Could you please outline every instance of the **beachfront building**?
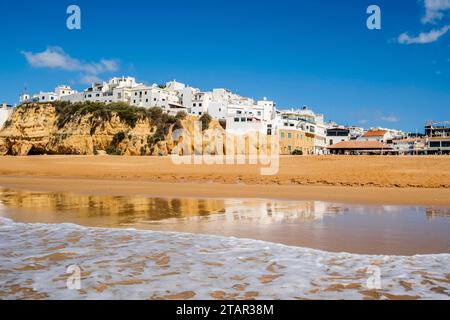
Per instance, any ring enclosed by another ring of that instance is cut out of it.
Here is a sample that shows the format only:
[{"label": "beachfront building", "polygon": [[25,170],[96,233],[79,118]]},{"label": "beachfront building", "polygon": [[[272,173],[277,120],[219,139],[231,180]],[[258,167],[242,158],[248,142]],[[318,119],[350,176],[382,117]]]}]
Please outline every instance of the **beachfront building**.
[{"label": "beachfront building", "polygon": [[313,155],[315,151],[315,138],[314,134],[306,130],[301,129],[297,128],[292,128],[283,125],[279,127],[279,140],[280,154],[285,155],[297,154],[298,155]]},{"label": "beachfront building", "polygon": [[426,150],[426,141],[424,138],[416,137],[409,137],[411,138],[399,139],[394,139],[391,144],[392,148],[393,151],[400,155],[409,155],[424,154]]},{"label": "beachfront building", "polygon": [[426,153],[429,154],[450,154],[450,137],[430,137],[426,139]]},{"label": "beachfront building", "polygon": [[346,141],[335,144],[328,146],[328,149],[331,154],[348,155],[376,155],[389,154],[393,147],[379,141],[373,140],[369,141],[355,140],[350,141]]},{"label": "beachfront building", "polygon": [[371,129],[366,132],[360,137],[357,139],[360,141],[369,141],[374,142],[372,141],[384,143],[393,140],[393,137],[389,131],[381,129]]},{"label": "beachfront building", "polygon": [[[326,127],[323,115],[315,113],[307,107],[304,107],[299,110],[282,111],[279,115],[279,120],[280,140],[281,138],[281,130],[297,130],[301,135],[302,139],[306,139],[306,143],[303,154],[327,154],[326,131]],[[313,146],[312,150],[309,150],[309,143],[312,138],[313,142]],[[287,145],[287,153],[290,145]],[[287,135],[290,132],[286,131]]]},{"label": "beachfront building", "polygon": [[334,125],[327,128],[326,133],[326,142],[327,146],[330,146],[337,143],[346,141],[350,141],[351,139],[350,129],[343,126]]},{"label": "beachfront building", "polygon": [[26,103],[37,102],[41,103],[59,101],[64,97],[72,95],[76,93],[70,86],[64,85],[60,85],[55,88],[55,90],[51,92],[40,92],[36,94],[31,95],[24,93],[20,96],[19,100],[21,104]]},{"label": "beachfront building", "polygon": [[4,104],[0,105],[0,130],[9,119],[11,115],[13,110],[13,106],[9,105],[6,104],[6,103],[2,103]]}]

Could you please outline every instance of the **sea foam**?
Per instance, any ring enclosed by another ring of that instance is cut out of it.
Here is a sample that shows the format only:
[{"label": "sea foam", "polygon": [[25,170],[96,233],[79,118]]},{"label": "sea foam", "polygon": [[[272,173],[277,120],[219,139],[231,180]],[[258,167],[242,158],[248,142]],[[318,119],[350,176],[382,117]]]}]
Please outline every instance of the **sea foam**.
[{"label": "sea foam", "polygon": [[[214,299],[243,299],[247,298],[270,299],[450,299],[450,254],[406,256],[374,256],[343,253],[332,253],[254,240],[204,235],[136,230],[89,228],[71,224],[32,224],[16,223],[8,219],[0,218],[0,299]],[[68,266],[77,265],[81,270],[81,290],[71,290],[67,288]]]}]

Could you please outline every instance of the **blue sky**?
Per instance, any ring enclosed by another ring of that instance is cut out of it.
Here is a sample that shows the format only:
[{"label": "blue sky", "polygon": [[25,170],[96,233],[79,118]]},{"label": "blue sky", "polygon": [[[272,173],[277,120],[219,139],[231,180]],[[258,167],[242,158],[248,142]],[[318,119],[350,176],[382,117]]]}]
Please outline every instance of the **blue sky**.
[{"label": "blue sky", "polygon": [[[326,119],[345,124],[393,127],[411,131],[422,130],[426,120],[450,120],[450,0],[315,0],[270,1],[266,0],[151,1],[137,0],[121,1],[44,0],[39,1],[4,1],[0,3],[2,45],[0,52],[0,100],[14,104],[25,85],[30,93],[42,90],[51,91],[56,85],[66,83],[79,90],[86,87],[85,82],[95,78],[106,80],[111,76],[131,75],[146,83],[161,83],[174,79],[205,90],[217,87],[226,87],[240,94],[256,98],[267,97],[276,101],[280,108],[297,108],[305,104],[326,115]],[[70,31],[66,26],[66,8],[76,3],[82,11],[82,29]],[[371,3],[381,7],[382,30],[368,30],[366,9]],[[50,57],[62,56],[63,62],[38,61],[42,52],[53,53]]]}]

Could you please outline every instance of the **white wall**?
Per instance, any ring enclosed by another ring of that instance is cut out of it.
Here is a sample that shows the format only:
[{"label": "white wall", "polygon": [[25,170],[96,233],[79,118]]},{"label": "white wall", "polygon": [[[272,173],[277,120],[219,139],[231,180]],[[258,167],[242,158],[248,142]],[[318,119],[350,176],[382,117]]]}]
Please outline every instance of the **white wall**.
[{"label": "white wall", "polygon": [[5,122],[8,120],[12,113],[12,108],[5,108],[0,105],[0,128],[2,128]]}]

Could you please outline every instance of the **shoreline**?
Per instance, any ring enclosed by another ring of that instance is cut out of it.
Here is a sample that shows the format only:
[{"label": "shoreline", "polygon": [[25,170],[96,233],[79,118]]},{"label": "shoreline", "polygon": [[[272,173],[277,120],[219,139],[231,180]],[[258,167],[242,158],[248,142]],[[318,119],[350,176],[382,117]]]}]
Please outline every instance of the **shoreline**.
[{"label": "shoreline", "polygon": [[70,193],[89,195],[95,195],[155,197],[168,198],[227,199],[231,198],[246,199],[308,200],[357,204],[413,205],[427,205],[450,206],[450,189],[440,188],[398,188],[376,187],[346,187],[330,186],[260,185],[206,183],[176,182],[158,182],[141,180],[69,178],[59,177],[28,177],[0,176],[0,188],[28,191],[45,192]]}]

